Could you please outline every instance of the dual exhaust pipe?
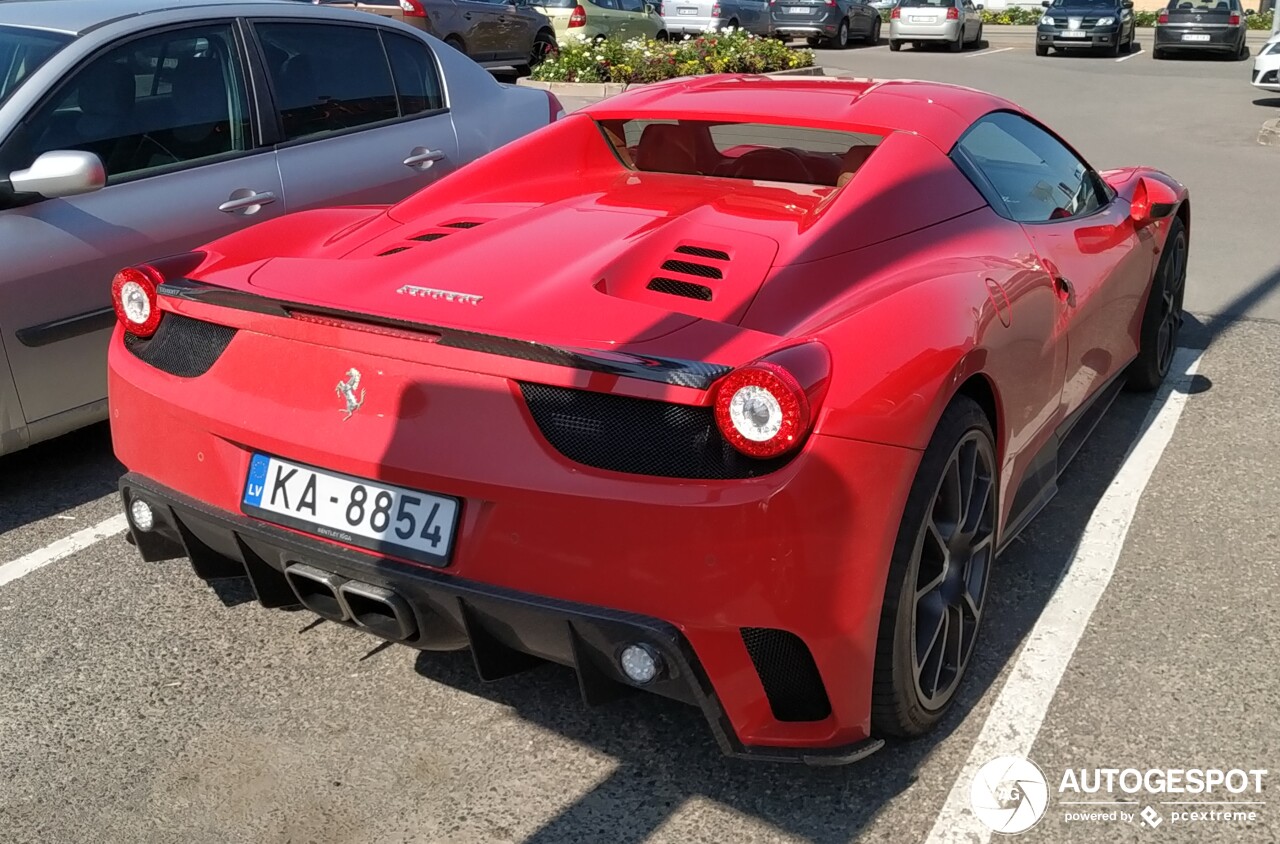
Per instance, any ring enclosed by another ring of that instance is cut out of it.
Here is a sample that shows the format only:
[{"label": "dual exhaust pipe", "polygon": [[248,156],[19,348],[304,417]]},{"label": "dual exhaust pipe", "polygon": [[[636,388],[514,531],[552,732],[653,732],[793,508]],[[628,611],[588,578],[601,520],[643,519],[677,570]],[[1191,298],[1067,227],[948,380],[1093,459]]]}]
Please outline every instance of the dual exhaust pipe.
[{"label": "dual exhaust pipe", "polygon": [[405,641],[415,636],[417,629],[414,614],[405,600],[388,589],[349,579],[305,564],[295,563],[285,569],[284,574],[300,603],[308,609],[327,620],[361,627],[382,638],[394,641]]}]

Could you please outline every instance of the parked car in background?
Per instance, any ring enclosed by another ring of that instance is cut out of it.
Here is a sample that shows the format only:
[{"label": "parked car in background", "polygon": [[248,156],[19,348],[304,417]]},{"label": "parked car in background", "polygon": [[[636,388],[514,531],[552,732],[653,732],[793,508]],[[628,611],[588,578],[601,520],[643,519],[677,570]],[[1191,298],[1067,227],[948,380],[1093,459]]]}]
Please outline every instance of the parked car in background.
[{"label": "parked car in background", "polygon": [[658,12],[659,4],[643,0],[534,0],[539,10],[546,14],[554,26],[557,41],[564,42],[572,38],[600,38],[615,37],[625,39],[637,37],[665,38],[667,33],[664,20]]},{"label": "parked car in background", "polygon": [[528,0],[308,0],[316,4],[360,10],[401,21],[433,35],[486,67],[515,67],[524,73],[558,51],[552,21]]},{"label": "parked car in background", "polygon": [[369,15],[312,5],[267,2],[221,3],[202,0],[166,7],[151,0],[15,0],[0,4],[0,168],[0,424],[0,454],[106,417],[106,346],[113,320],[110,281],[119,267],[178,252],[290,211],[340,204],[386,203],[401,199],[462,164],[553,120],[560,105],[545,92],[502,85],[474,63],[422,32]]},{"label": "parked car in background", "polygon": [[1051,48],[1060,50],[1073,49],[1105,50],[1108,55],[1117,56],[1122,52],[1130,52],[1135,47],[1136,27],[1133,12],[1133,0],[1043,0],[1044,13],[1037,28],[1035,51],[1037,56],[1047,56]]},{"label": "parked car in background", "polygon": [[959,52],[967,46],[978,46],[982,41],[983,25],[981,15],[984,6],[968,0],[902,0],[891,10],[889,46],[892,51],[899,51],[904,43],[911,42],[917,49],[927,43],[945,43],[952,52]]},{"label": "parked car in background", "polygon": [[1255,59],[1251,81],[1254,86],[1267,91],[1280,92],[1280,44],[1280,34],[1271,37],[1260,50],[1258,55]]},{"label": "parked car in background", "polygon": [[785,37],[806,37],[811,46],[826,46],[842,50],[853,37],[875,46],[879,43],[882,24],[880,13],[869,3],[862,0],[777,0],[770,6],[773,34]]},{"label": "parked car in background", "polygon": [[1210,52],[1243,60],[1248,57],[1247,34],[1245,15],[1239,0],[1169,0],[1168,4],[1160,13],[1157,19],[1152,58],[1164,59],[1176,51]]},{"label": "parked car in background", "polygon": [[667,32],[671,35],[696,34],[712,29],[729,28],[742,29],[760,35],[770,35],[770,9],[767,0],[682,0],[664,0],[661,11]]}]

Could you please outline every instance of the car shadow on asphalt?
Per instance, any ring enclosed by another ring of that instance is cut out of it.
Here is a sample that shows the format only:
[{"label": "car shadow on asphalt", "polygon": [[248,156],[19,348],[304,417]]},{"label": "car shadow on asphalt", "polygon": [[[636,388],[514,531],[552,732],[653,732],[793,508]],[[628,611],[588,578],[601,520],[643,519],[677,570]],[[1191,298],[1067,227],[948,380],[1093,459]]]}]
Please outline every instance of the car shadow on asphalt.
[{"label": "car shadow on asphalt", "polygon": [[0,535],[19,527],[51,517],[114,492],[124,470],[114,457],[108,425],[104,422],[0,458]]},{"label": "car shadow on asphalt", "polygon": [[[956,706],[933,733],[919,740],[891,743],[867,759],[844,768],[807,768],[803,766],[742,761],[723,757],[700,710],[650,695],[637,695],[592,710],[582,706],[572,670],[551,665],[491,683],[480,682],[468,653],[420,653],[414,667],[423,677],[504,705],[527,721],[615,759],[618,767],[606,779],[571,803],[524,841],[549,844],[607,836],[618,844],[646,841],[689,800],[710,800],[732,810],[763,820],[785,833],[821,844],[850,841],[871,825],[884,805],[916,783],[922,763],[959,727],[976,728],[965,721],[1011,660],[1053,593],[1100,498],[1106,492],[1133,443],[1141,436],[1152,403],[1149,395],[1123,394],[1061,479],[1059,495],[1002,556],[993,571],[986,628]],[[936,778],[925,787],[937,788]]]},{"label": "car shadow on asphalt", "polygon": [[1272,97],[1265,97],[1253,100],[1253,104],[1257,106],[1273,108],[1280,108],[1280,95]]}]

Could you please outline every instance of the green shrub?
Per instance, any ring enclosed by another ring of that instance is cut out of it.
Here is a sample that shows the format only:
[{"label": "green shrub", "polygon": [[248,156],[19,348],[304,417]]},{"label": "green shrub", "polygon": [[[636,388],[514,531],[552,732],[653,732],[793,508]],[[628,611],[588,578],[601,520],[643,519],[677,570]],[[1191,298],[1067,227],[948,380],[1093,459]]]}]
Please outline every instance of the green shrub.
[{"label": "green shrub", "polygon": [[806,49],[792,49],[776,39],[758,37],[743,31],[724,30],[678,41],[661,41],[639,38],[624,41],[614,38],[594,42],[576,39],[561,45],[559,56],[535,67],[530,79],[542,81],[579,82],[651,83],[677,77],[719,73],[765,73],[814,66],[814,53]]}]

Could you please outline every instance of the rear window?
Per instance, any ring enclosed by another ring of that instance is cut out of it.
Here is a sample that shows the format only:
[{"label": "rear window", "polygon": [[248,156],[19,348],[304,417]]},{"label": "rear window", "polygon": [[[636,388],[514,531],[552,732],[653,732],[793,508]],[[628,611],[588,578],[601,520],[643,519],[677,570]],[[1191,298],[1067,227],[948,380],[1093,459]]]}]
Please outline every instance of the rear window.
[{"label": "rear window", "polygon": [[[579,5],[579,0],[545,0],[545,2],[533,2],[534,7],[542,7],[558,9],[572,9]],[[603,3],[598,3],[595,5],[606,5]]]},{"label": "rear window", "polygon": [[601,121],[600,126],[621,161],[633,170],[834,187],[844,185],[883,139],[881,135],[768,124],[679,120]]},{"label": "rear window", "polygon": [[72,40],[68,35],[0,26],[0,104],[6,101],[25,79],[47,60]]},{"label": "rear window", "polygon": [[948,8],[956,5],[956,0],[900,0],[899,6],[904,7],[933,7]]},{"label": "rear window", "polygon": [[1238,5],[1228,0],[1171,0],[1166,8],[1170,11],[1190,12],[1202,14],[1218,12],[1223,13],[1228,13],[1232,11],[1239,11]]}]

